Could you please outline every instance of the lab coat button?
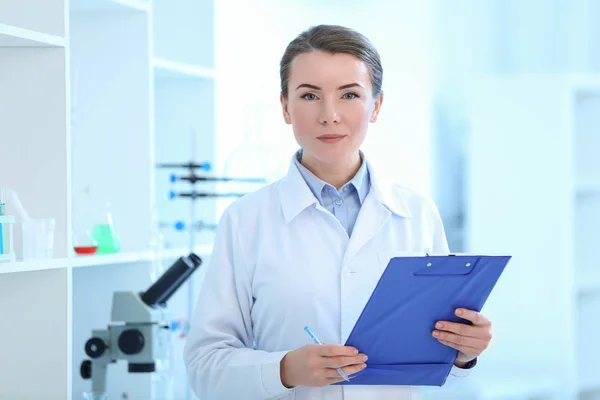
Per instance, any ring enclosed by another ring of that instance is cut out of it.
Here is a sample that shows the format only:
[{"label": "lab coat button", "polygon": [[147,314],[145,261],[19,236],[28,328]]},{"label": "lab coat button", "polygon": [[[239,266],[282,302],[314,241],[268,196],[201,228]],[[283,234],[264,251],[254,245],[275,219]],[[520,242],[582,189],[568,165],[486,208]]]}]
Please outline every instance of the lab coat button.
[{"label": "lab coat button", "polygon": [[337,206],[341,206],[343,203],[343,201],[341,199],[337,199],[336,201],[335,199],[335,203]]}]

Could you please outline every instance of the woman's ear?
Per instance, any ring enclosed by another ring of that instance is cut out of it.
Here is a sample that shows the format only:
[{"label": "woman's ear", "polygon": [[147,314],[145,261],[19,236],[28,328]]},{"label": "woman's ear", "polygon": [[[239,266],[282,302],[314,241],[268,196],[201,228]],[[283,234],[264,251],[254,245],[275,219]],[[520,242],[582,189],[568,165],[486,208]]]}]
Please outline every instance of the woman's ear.
[{"label": "woman's ear", "polygon": [[374,105],[372,113],[370,120],[371,123],[375,123],[377,120],[380,109],[383,102],[383,98],[384,96],[383,91],[381,91],[378,96],[374,103]]},{"label": "woman's ear", "polygon": [[280,95],[280,100],[282,107],[283,116],[285,121],[287,125],[291,124],[291,118],[289,114],[288,107],[288,103],[286,99],[284,97],[282,93]]}]

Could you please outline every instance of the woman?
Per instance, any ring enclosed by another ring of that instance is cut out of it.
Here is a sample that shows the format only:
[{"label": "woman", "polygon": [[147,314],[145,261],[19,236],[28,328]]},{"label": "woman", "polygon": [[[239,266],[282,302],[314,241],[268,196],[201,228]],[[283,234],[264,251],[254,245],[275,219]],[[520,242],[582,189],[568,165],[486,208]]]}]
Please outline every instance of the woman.
[{"label": "woman", "polygon": [[[361,149],[369,124],[376,122],[383,102],[381,64],[377,51],[364,36],[347,28],[336,26],[317,26],[305,31],[289,44],[281,61],[281,101],[285,122],[291,125],[301,150],[292,157],[288,173],[283,179],[237,201],[226,210],[220,222],[215,245],[185,350],[185,360],[191,384],[199,399],[414,399],[419,392],[417,387],[395,386],[353,386],[331,385],[343,381],[337,367],[349,375],[364,370],[369,355],[339,344],[345,342],[390,258],[401,254],[448,253],[446,238],[436,206],[429,200],[404,187],[387,182],[369,163]],[[431,331],[440,342],[459,350],[452,377],[466,376],[491,339],[489,320],[475,312],[459,308],[460,317],[471,321],[472,325],[440,321]],[[309,325],[326,345],[314,345],[303,328]]]}]

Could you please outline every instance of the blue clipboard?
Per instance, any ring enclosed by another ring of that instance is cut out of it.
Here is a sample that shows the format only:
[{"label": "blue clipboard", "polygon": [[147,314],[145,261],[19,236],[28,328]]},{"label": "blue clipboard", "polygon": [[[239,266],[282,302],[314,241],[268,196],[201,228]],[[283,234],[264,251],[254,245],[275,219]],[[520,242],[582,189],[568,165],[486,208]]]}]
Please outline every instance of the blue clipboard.
[{"label": "blue clipboard", "polygon": [[455,361],[458,351],[440,343],[432,335],[435,322],[440,320],[470,323],[454,315],[455,308],[465,308],[477,311],[481,310],[512,256],[449,255],[445,256],[428,256],[398,257],[391,259],[347,340],[346,345],[353,346],[369,357],[366,369],[351,376],[350,382],[342,382],[337,385],[392,385],[443,386]]}]

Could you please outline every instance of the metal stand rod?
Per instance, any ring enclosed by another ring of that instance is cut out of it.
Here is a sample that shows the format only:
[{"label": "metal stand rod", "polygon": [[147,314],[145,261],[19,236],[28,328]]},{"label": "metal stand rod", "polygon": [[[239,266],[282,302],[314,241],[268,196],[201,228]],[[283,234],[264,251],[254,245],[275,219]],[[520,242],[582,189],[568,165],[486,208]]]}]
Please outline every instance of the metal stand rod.
[{"label": "metal stand rod", "polygon": [[106,393],[107,364],[105,360],[97,361],[92,360],[91,366],[92,372],[92,393]]}]

